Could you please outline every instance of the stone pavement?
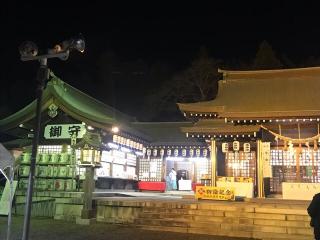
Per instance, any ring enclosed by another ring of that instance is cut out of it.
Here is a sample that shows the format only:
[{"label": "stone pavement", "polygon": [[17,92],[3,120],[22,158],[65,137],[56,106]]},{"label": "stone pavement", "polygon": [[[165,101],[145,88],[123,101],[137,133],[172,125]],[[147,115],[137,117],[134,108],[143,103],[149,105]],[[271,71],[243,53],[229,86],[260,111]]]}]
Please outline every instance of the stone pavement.
[{"label": "stone pavement", "polygon": [[[150,231],[132,227],[113,224],[105,224],[97,223],[89,226],[77,225],[71,222],[59,221],[46,218],[32,218],[31,221],[30,235],[29,240],[59,240],[63,239],[68,240],[80,240],[84,239],[88,240],[92,239],[97,240],[104,240],[108,239],[117,240],[125,240],[129,239],[140,240],[164,240],[162,239],[171,240],[232,240],[249,239],[247,238],[239,238],[225,237],[180,233],[170,232]],[[13,223],[12,240],[16,240],[21,239],[23,224],[23,216],[13,217]],[[0,238],[1,240],[5,239],[6,233],[7,222],[7,217],[0,217]]]}]

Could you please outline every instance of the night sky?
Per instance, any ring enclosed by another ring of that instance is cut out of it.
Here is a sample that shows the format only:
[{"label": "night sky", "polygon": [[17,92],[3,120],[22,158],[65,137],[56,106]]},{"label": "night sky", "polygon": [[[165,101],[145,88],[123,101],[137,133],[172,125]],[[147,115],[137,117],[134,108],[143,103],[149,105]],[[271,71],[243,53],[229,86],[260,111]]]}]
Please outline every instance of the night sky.
[{"label": "night sky", "polygon": [[[251,2],[237,1],[213,1],[211,5],[199,4],[192,4],[186,5],[185,1],[175,5],[163,2],[144,4],[140,3],[130,4],[125,3],[114,5],[107,3],[102,4],[73,1],[67,4],[62,1],[42,1],[44,5],[11,1],[1,7],[1,78],[0,105],[5,113],[11,113],[23,107],[34,99],[35,79],[38,62],[21,62],[18,50],[20,43],[26,40],[34,41],[42,49],[46,49],[81,32],[86,40],[86,50],[84,54],[72,53],[68,61],[54,60],[49,60],[49,66],[60,78],[90,95],[96,96],[97,80],[97,60],[104,51],[112,51],[124,62],[129,62],[141,60],[149,66],[158,62],[168,64],[175,72],[187,67],[195,56],[201,46],[207,46],[210,56],[224,60],[237,59],[253,59],[259,45],[263,40],[267,40],[277,54],[285,54],[294,62],[300,62],[311,56],[320,57],[320,21],[319,6],[310,2],[276,1],[272,3],[268,1],[258,1],[254,4]],[[134,96],[141,101],[149,88],[159,83],[149,83],[147,78],[140,82],[127,82],[112,90],[117,97],[118,107],[124,111],[129,108]]]}]

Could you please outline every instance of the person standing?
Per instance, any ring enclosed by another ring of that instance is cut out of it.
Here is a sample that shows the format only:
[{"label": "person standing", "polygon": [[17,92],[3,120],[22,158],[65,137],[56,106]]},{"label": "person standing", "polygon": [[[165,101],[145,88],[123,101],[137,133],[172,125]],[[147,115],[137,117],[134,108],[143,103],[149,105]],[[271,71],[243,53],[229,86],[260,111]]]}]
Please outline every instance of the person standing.
[{"label": "person standing", "polygon": [[174,168],[172,168],[169,174],[170,181],[172,190],[177,190],[177,185],[176,181],[177,179],[176,174],[177,176],[176,170],[175,172]]},{"label": "person standing", "polygon": [[307,211],[309,215],[311,218],[310,226],[314,228],[314,236],[316,240],[320,240],[320,193],[316,193],[318,194],[315,194],[309,206],[308,205]]}]

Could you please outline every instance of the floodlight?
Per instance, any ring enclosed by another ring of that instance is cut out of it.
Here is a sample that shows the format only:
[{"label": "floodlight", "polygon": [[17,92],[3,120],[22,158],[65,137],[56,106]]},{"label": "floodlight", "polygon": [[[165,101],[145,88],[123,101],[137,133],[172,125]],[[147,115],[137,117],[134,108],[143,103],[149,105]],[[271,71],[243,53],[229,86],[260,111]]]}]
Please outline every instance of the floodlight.
[{"label": "floodlight", "polygon": [[85,48],[85,41],[82,35],[77,36],[79,37],[73,38],[72,38],[68,40],[62,42],[62,49],[63,51],[72,50],[74,49],[80,51],[80,52],[84,52]]},{"label": "floodlight", "polygon": [[21,57],[33,57],[37,56],[38,52],[38,48],[36,44],[33,42],[29,41],[25,41],[19,46],[19,50]]}]

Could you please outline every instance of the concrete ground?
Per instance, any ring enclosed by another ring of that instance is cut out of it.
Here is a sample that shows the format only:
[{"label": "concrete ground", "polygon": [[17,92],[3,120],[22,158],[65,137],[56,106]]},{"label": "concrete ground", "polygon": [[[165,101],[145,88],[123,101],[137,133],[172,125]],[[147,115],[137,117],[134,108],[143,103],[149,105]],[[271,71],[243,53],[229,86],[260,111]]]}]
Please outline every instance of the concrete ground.
[{"label": "concrete ground", "polygon": [[[91,239],[96,240],[103,240],[107,239],[118,240],[125,240],[129,239],[140,240],[201,240],[243,240],[247,238],[236,238],[204,235],[167,232],[149,231],[121,225],[96,223],[89,226],[77,225],[73,223],[45,218],[32,218],[31,220],[29,240],[59,240],[63,239],[68,240],[80,240],[84,239],[89,240]],[[11,240],[20,240],[22,235],[23,223],[23,216],[13,216],[12,235]],[[6,240],[7,217],[0,217],[0,240]]]}]

